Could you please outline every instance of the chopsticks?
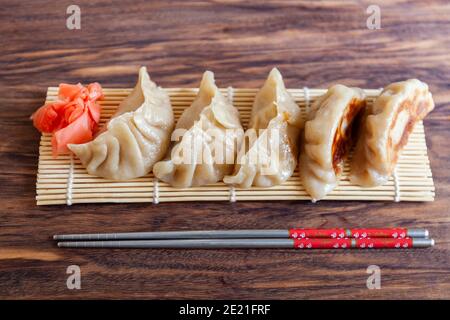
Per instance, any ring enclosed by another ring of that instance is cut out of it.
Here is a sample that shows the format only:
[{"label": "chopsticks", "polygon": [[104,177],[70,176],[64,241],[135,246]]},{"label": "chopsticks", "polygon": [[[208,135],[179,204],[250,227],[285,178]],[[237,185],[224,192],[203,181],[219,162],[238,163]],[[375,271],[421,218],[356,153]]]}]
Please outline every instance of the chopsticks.
[{"label": "chopsticks", "polygon": [[117,233],[71,234],[54,235],[53,240],[59,240],[58,247],[75,248],[167,248],[190,249],[263,248],[326,249],[351,249],[390,248],[395,249],[418,248],[430,247],[434,245],[434,239],[428,239],[429,233],[427,229],[386,228],[380,229],[345,229],[341,228],[325,229],[297,229],[239,230],[211,230],[189,231],[147,232]]}]

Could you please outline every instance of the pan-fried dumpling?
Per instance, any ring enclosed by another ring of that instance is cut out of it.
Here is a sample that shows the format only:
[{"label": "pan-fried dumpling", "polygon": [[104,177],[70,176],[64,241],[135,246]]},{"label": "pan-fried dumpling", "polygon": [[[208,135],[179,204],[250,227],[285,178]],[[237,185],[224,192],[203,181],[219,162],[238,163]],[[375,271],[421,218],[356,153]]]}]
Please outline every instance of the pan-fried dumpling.
[{"label": "pan-fried dumpling", "polygon": [[330,87],[326,93],[320,97],[314,102],[308,115],[304,130],[302,137],[302,150],[300,154],[299,164],[300,176],[306,191],[311,195],[313,201],[320,200],[336,187],[343,169],[343,163],[352,144],[352,129],[354,121],[360,112],[365,106],[365,94],[361,89],[355,88],[349,88],[343,85],[337,85]]},{"label": "pan-fried dumpling", "polygon": [[238,154],[238,159],[233,175],[224,177],[224,182],[242,188],[248,188],[253,185],[259,187],[269,187],[281,184],[289,178],[293,173],[297,164],[298,151],[297,142],[303,123],[301,116],[300,109],[286,89],[280,72],[275,67],[270,73],[264,85],[255,97],[253,105],[249,128],[246,132],[244,142]]},{"label": "pan-fried dumpling", "polygon": [[409,136],[417,122],[423,119],[434,107],[434,102],[426,84],[416,79],[411,79],[403,82],[393,83],[386,87],[367,110],[362,121],[362,131],[357,143],[351,165],[351,182],[365,187],[378,186],[386,183],[391,175],[396,165],[399,154],[408,141]]},{"label": "pan-fried dumpling", "polygon": [[197,96],[189,108],[184,111],[179,119],[171,141],[180,140],[172,145],[171,151],[166,159],[155,164],[153,171],[154,175],[161,180],[179,188],[186,188],[192,186],[199,186],[214,183],[222,180],[224,176],[232,171],[237,151],[242,141],[243,133],[238,111],[227,98],[222,95],[215,83],[213,73],[207,70],[203,76]]},{"label": "pan-fried dumpling", "polygon": [[116,112],[102,132],[93,141],[83,144],[68,146],[71,151],[79,157],[89,174],[116,180],[126,180],[143,176],[150,172],[154,164],[164,156],[170,143],[170,135],[173,129],[174,123],[173,113],[168,94],[161,88],[151,81],[146,68],[141,67],[137,84],[130,94],[120,104]]}]

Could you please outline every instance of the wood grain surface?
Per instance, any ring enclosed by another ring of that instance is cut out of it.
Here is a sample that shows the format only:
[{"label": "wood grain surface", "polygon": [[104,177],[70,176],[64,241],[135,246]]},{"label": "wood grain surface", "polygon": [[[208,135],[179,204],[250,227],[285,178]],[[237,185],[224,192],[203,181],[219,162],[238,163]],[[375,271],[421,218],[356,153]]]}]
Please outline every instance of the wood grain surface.
[{"label": "wood grain surface", "polygon": [[[0,0],[0,7],[0,298],[18,299],[29,298],[190,298],[317,299],[358,298],[367,299],[450,298],[450,175],[449,171],[450,69],[450,6],[448,1],[375,1],[381,7],[381,30],[368,30],[366,9],[373,1],[194,1],[76,1],[81,9],[81,30],[67,30],[66,25],[66,8],[75,1],[10,1]],[[196,87],[204,69],[214,70],[219,86],[259,87],[272,66],[280,67],[288,87],[325,87],[337,83],[376,89],[394,81],[416,77],[429,84],[437,106],[425,121],[428,148],[436,187],[436,201],[431,203],[355,202],[283,202],[116,204],[36,207],[35,191],[39,134],[32,126],[28,116],[44,102],[46,88],[64,82],[98,82],[108,87],[130,87],[135,83],[137,69],[146,64],[153,79],[164,87]],[[291,226],[318,227],[363,227],[399,226],[428,228],[438,244],[432,249],[400,251],[339,251],[303,252],[288,250],[60,250],[50,239],[51,234],[75,232],[108,232],[185,229],[283,228]],[[373,263],[381,268],[381,290],[368,290],[366,268]],[[68,290],[66,268],[74,264],[81,267],[81,290]]]}]

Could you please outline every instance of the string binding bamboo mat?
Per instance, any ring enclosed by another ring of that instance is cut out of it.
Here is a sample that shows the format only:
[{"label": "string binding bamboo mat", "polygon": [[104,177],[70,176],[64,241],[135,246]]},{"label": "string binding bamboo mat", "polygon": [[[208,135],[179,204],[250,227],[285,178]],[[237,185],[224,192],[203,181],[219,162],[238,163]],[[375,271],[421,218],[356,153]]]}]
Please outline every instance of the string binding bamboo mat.
[{"label": "string binding bamboo mat", "polygon": [[[205,201],[312,200],[304,189],[296,171],[292,177],[282,185],[269,188],[238,189],[230,187],[222,182],[206,186],[184,189],[173,188],[154,178],[152,174],[137,179],[126,181],[109,180],[89,175],[83,167],[78,159],[69,155],[60,155],[57,159],[53,159],[51,153],[51,135],[43,134],[40,141],[36,199],[38,205],[47,205],[85,203],[111,203],[152,202]],[[348,179],[349,165],[347,160],[339,186],[323,200],[369,200],[392,201],[434,201],[435,191],[428,156],[423,123],[419,122],[410,136],[409,142],[401,154],[394,174],[386,185],[373,188],[364,188],[351,184]],[[258,89],[231,89],[233,105],[239,109],[242,123],[245,129],[249,120],[253,100]],[[109,119],[123,99],[130,93],[131,89],[120,89],[104,88],[105,97],[101,102],[102,107],[101,126]],[[183,110],[189,106],[195,97],[198,89],[182,88],[170,88],[165,90],[169,93],[176,120],[180,116]],[[288,89],[300,107],[304,117],[312,102],[326,91],[325,89]],[[57,99],[58,87],[48,87],[46,103]],[[380,92],[380,90],[366,90],[369,105]],[[224,94],[230,94],[230,90],[222,89]]]}]

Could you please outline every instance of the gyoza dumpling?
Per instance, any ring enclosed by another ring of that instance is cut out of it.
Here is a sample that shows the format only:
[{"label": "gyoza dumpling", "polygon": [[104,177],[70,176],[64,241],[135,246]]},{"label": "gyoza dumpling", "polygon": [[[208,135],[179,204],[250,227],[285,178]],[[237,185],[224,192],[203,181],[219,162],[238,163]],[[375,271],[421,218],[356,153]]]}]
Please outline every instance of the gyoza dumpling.
[{"label": "gyoza dumpling", "polygon": [[434,107],[434,102],[426,84],[416,79],[412,79],[402,82],[393,83],[387,86],[377,98],[372,106],[368,107],[362,122],[361,133],[353,157],[351,167],[351,182],[367,187],[385,184],[391,175],[396,165],[399,154],[408,141],[409,136],[417,122],[423,119]]},{"label": "gyoza dumpling", "polygon": [[321,199],[336,187],[343,169],[343,163],[352,144],[352,125],[355,119],[365,105],[365,94],[361,89],[355,88],[349,88],[343,85],[338,85],[331,86],[326,93],[320,97],[314,102],[308,115],[304,130],[302,137],[302,150],[300,154],[299,167],[300,176],[306,191],[310,194],[314,201]]},{"label": "gyoza dumpling", "polygon": [[191,106],[184,111],[177,124],[172,138],[181,138],[181,141],[174,143],[167,159],[156,163],[153,169],[154,175],[161,180],[179,188],[184,188],[192,186],[199,186],[214,183],[222,180],[225,175],[230,173],[233,168],[237,151],[242,141],[243,133],[238,111],[227,98],[222,95],[215,83],[213,73],[207,70],[203,76],[197,96]]},{"label": "gyoza dumpling", "polygon": [[246,132],[244,142],[239,152],[237,163],[233,175],[224,177],[224,183],[235,185],[241,188],[248,188],[253,185],[259,187],[269,187],[281,184],[289,178],[293,173],[297,164],[298,150],[297,146],[299,134],[303,125],[300,109],[286,89],[280,72],[274,67],[270,73],[264,85],[255,97],[253,105],[249,129]]},{"label": "gyoza dumpling", "polygon": [[93,141],[83,144],[68,146],[71,151],[77,155],[90,174],[110,179],[125,180],[143,176],[150,172],[154,164],[164,156],[170,143],[170,135],[173,129],[174,123],[173,113],[168,94],[161,88],[151,81],[146,68],[141,67],[137,84],[130,94],[120,104],[116,112],[108,123],[104,131],[96,137]]}]

